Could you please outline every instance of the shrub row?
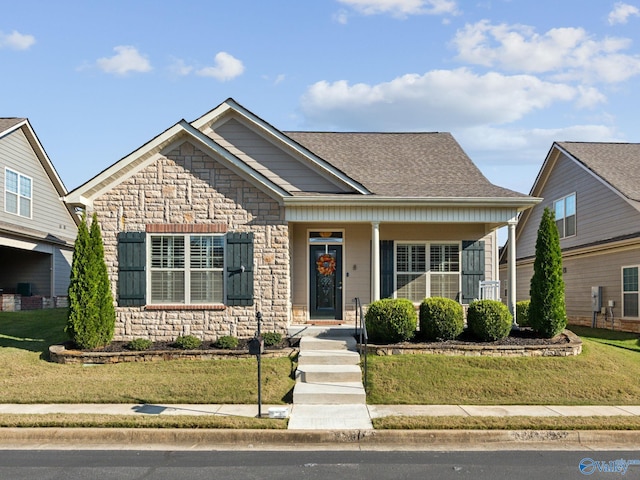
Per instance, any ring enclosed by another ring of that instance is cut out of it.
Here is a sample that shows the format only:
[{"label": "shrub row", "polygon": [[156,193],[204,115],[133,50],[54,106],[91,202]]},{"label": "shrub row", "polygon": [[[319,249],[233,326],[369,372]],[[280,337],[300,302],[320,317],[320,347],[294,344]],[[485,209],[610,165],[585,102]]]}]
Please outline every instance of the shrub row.
[{"label": "shrub row", "polygon": [[[395,343],[409,340],[414,337],[418,320],[416,310],[412,302],[407,299],[383,299],[370,304],[365,319],[367,331],[372,341]],[[419,310],[420,333],[425,339],[441,341],[453,340],[464,332],[464,314],[462,305],[451,299],[439,297],[431,297],[424,300],[421,304]],[[470,303],[467,314],[468,330],[481,341],[495,341],[508,337],[512,327],[512,316],[505,304],[495,300],[480,300]],[[525,307],[521,305],[523,319],[526,323]]]},{"label": "shrub row", "polygon": [[[197,349],[202,345],[202,341],[198,338],[192,335],[180,336],[174,341],[173,346],[186,350]],[[153,342],[146,338],[136,338],[128,343],[126,346],[127,349],[135,351],[143,351],[148,350],[152,347]],[[214,344],[216,348],[225,349],[235,349],[239,344],[239,338],[232,336],[223,336],[218,338]],[[266,332],[262,334],[265,346],[274,346],[279,345],[282,341],[282,334],[275,332]]]}]

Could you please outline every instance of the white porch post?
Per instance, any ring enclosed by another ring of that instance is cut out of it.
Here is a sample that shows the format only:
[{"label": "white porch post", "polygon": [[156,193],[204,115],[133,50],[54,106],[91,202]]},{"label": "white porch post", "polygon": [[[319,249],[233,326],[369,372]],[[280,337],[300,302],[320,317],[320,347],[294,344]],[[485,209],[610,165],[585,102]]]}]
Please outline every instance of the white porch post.
[{"label": "white porch post", "polygon": [[372,225],[372,297],[372,301],[380,300],[380,243],[379,222],[373,222]]},{"label": "white porch post", "polygon": [[516,316],[516,239],[515,230],[516,228],[517,220],[512,220],[508,222],[508,307],[513,316],[513,327],[516,328],[518,327]]}]

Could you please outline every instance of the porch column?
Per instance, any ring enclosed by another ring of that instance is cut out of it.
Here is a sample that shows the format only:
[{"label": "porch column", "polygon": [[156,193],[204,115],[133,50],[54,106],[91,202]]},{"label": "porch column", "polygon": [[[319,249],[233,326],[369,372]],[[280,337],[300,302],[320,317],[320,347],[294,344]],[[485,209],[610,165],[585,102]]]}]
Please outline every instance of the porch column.
[{"label": "porch column", "polygon": [[372,297],[372,301],[380,300],[380,245],[379,222],[373,222],[372,225]]},{"label": "porch column", "polygon": [[508,307],[513,316],[513,327],[516,328],[518,327],[516,316],[516,237],[515,232],[517,220],[512,220],[508,222],[508,301]]}]

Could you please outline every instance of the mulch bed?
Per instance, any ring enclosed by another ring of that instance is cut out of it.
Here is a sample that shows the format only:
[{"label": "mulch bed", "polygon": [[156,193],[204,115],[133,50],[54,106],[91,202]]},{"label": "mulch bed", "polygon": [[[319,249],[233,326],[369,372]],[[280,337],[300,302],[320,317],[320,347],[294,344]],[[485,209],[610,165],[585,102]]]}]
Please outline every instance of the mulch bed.
[{"label": "mulch bed", "polygon": [[[128,352],[135,351],[128,348],[129,341],[114,341],[105,347],[93,349],[81,349],[71,342],[64,343],[67,350],[78,350],[88,352]],[[164,351],[180,351],[185,349],[178,347],[172,342],[153,342],[150,348],[143,351],[145,352]],[[293,348],[298,347],[299,339],[294,339],[284,338],[280,344],[272,346],[264,347],[272,350],[276,350]],[[193,349],[189,349],[189,351],[201,351],[216,350],[221,348],[216,346],[214,342],[208,341],[203,341],[200,347]],[[225,350],[241,352],[248,352],[249,348],[248,343],[251,339],[239,339],[237,348],[225,349]]]}]

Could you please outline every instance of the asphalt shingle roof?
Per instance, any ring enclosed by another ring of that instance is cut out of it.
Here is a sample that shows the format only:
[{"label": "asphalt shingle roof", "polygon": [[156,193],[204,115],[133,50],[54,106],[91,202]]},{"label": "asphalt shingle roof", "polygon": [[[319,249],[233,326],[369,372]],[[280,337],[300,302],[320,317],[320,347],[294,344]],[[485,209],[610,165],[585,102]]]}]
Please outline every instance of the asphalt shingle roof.
[{"label": "asphalt shingle roof", "polygon": [[25,120],[24,118],[0,118],[0,132],[4,132],[4,131]]},{"label": "asphalt shingle roof", "polygon": [[494,185],[479,171],[450,133],[368,133],[314,132],[283,132],[288,136],[363,185],[374,194],[393,197],[476,198],[518,198],[526,195]]},{"label": "asphalt shingle roof", "polygon": [[629,199],[640,201],[640,143],[606,143],[584,142],[557,142],[557,144],[585,166]]}]

